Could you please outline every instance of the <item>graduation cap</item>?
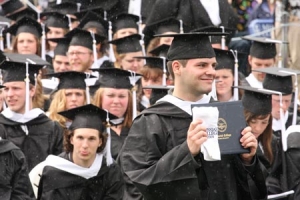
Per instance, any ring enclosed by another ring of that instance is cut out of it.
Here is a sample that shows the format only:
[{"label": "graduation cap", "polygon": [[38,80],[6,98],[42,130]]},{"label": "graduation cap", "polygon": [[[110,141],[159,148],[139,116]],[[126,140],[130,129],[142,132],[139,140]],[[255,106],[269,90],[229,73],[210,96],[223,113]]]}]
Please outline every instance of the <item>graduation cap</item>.
[{"label": "graduation cap", "polygon": [[166,95],[167,95],[169,90],[175,87],[173,86],[165,86],[149,85],[151,86],[146,86],[142,88],[145,89],[152,89],[151,95],[149,101],[150,101],[150,105],[154,105],[157,101]]},{"label": "graduation cap", "polygon": [[60,13],[55,11],[51,11],[53,12],[44,12],[40,14],[41,17],[45,17],[46,15],[46,21],[45,19],[44,24],[48,27],[54,27],[58,28],[69,29],[69,21],[66,15]]},{"label": "graduation cap", "polygon": [[215,57],[215,53],[213,49],[209,40],[209,36],[212,35],[222,35],[222,33],[204,33],[196,32],[198,33],[193,33],[173,34],[169,34],[157,35],[155,36],[162,37],[174,37],[174,38],[170,47],[168,51],[167,58],[170,61],[183,59],[204,58],[210,58]]},{"label": "graduation cap", "polygon": [[162,34],[167,32],[171,32],[180,33],[180,22],[178,19],[172,18],[168,18],[149,24],[148,23],[144,29],[144,34],[153,35]]},{"label": "graduation cap", "polygon": [[118,30],[126,28],[136,28],[138,31],[138,26],[137,24],[139,20],[139,16],[127,13],[122,13],[118,15],[111,19],[110,19],[112,22],[112,29],[113,33],[116,33]]},{"label": "graduation cap", "polygon": [[[222,39],[225,43],[227,47],[228,46],[231,40],[231,39],[234,35],[236,30],[234,29],[222,27],[206,26],[207,27],[203,27],[196,29],[195,29],[190,32],[199,32],[216,33],[224,33],[220,35],[214,35],[210,36],[210,40],[211,44],[222,44]],[[221,48],[224,49],[225,47]]]},{"label": "graduation cap", "polygon": [[35,54],[26,54],[10,53],[0,52],[0,58],[3,60],[17,62],[24,63],[29,62],[33,64],[45,66],[50,65],[48,62],[43,60],[42,58]]},{"label": "graduation cap", "polygon": [[[88,31],[83,30],[76,28],[66,34],[65,37],[67,38],[71,38],[71,40],[69,46],[82,46],[92,50],[93,52],[93,38],[90,32]],[[106,38],[103,36],[101,36],[97,34],[93,34],[95,35],[96,44],[97,44],[103,41]]]},{"label": "graduation cap", "polygon": [[46,74],[46,76],[54,77],[59,79],[59,83],[57,87],[57,90],[64,89],[81,89],[85,90],[86,88],[86,84],[85,79],[87,78],[87,74],[81,72],[73,71],[68,71],[64,72],[61,72],[49,74]]},{"label": "graduation cap", "polygon": [[57,55],[67,56],[68,49],[69,45],[71,39],[69,38],[53,38],[49,39],[46,40],[50,41],[58,43],[57,44],[57,45],[54,50],[54,56]]},{"label": "graduation cap", "polygon": [[10,82],[20,81],[24,82],[27,77],[26,78],[28,72],[29,78],[30,84],[36,85],[35,84],[36,78],[39,73],[39,70],[43,68],[44,66],[45,65],[30,64],[29,62],[28,66],[28,70],[27,68],[27,64],[23,62],[7,61],[3,61],[0,65],[0,69],[4,70],[3,81],[3,83]]},{"label": "graduation cap", "polygon": [[255,88],[248,86],[239,86],[236,88],[242,89],[244,90],[244,94],[242,98],[242,101],[244,108],[245,109],[249,111],[255,115],[266,115],[271,113],[272,109],[272,95],[273,93],[272,92],[257,88]]},{"label": "graduation cap", "polygon": [[[24,32],[26,33],[30,33],[34,35],[38,38],[40,38],[42,35],[43,30],[41,24],[39,24],[36,20],[32,20],[34,19],[27,17],[25,17],[19,20],[14,24],[7,29],[6,32],[11,33],[11,34],[16,36],[17,35],[20,33]],[[46,33],[49,29],[46,28]]]},{"label": "graduation cap", "polygon": [[97,29],[99,33],[98,34],[102,35],[106,37],[107,37],[108,31],[108,22],[105,20],[100,16],[94,12],[90,11],[89,11],[82,17],[84,18],[80,19],[80,23],[77,27],[85,30],[91,28],[95,28]]},{"label": "graduation cap", "polygon": [[163,57],[167,57],[167,53],[170,47],[170,45],[164,44],[161,45],[153,49],[148,53],[150,53],[155,56]]},{"label": "graduation cap", "polygon": [[250,55],[257,58],[262,59],[268,59],[275,58],[277,53],[276,50],[276,44],[278,44],[282,43],[281,41],[270,39],[269,38],[255,37],[246,36],[241,38],[248,40],[253,42],[250,49]]},{"label": "graduation cap", "polygon": [[33,19],[36,20],[38,19],[38,13],[34,10],[29,7],[26,7],[26,8],[14,13],[7,15],[8,18],[12,20],[17,21],[24,17],[28,17]]},{"label": "graduation cap", "polygon": [[[117,68],[110,68],[112,67],[106,68],[102,68],[102,67],[98,69],[90,69],[93,71],[98,71],[100,75],[99,78],[100,87],[107,88],[127,89],[130,89],[134,87],[133,83],[132,85],[129,78],[130,77],[132,76],[132,73],[129,71]],[[143,75],[137,74],[134,75],[137,76],[141,76]]]},{"label": "graduation cap", "polygon": [[69,14],[73,14],[77,12],[78,12],[78,7],[77,3],[76,3],[72,1],[68,1],[66,2],[62,2],[62,3],[51,6],[50,11],[54,11],[52,10],[58,11],[62,14],[66,15]]},{"label": "graduation cap", "polygon": [[144,64],[148,66],[151,68],[158,68],[162,70],[164,70],[166,60],[165,62],[165,59],[158,57],[142,56],[138,56],[133,58],[144,59],[145,59],[146,63]]},{"label": "graduation cap", "polygon": [[22,8],[25,6],[20,0],[5,0],[0,3],[1,7],[2,5],[2,10],[4,14],[5,15],[6,15]]},{"label": "graduation cap", "polygon": [[142,51],[142,47],[140,43],[141,37],[139,34],[135,34],[121,38],[114,40],[108,42],[116,45],[116,50],[118,54],[134,52],[137,52]]}]

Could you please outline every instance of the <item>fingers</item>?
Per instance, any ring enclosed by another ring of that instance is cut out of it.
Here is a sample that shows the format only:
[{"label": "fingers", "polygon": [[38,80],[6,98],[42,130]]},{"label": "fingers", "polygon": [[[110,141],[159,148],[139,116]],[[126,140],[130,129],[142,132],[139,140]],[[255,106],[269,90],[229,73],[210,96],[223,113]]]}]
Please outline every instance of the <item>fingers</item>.
[{"label": "fingers", "polygon": [[252,130],[250,126],[249,126],[245,128],[244,128],[241,133],[243,135],[244,135],[249,132],[252,132]]},{"label": "fingers", "polygon": [[188,132],[189,132],[195,129],[196,127],[197,126],[201,124],[202,124],[202,120],[195,120],[190,124],[189,128]]},{"label": "fingers", "polygon": [[240,140],[241,144],[244,148],[257,147],[257,141],[254,135],[250,132],[246,133],[245,136],[244,134]]}]

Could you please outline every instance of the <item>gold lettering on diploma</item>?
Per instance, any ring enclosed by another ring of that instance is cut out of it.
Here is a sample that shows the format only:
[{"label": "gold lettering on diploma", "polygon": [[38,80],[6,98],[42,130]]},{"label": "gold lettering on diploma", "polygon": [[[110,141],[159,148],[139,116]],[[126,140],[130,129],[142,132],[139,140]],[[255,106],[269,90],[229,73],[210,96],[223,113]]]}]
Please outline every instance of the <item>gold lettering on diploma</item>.
[{"label": "gold lettering on diploma", "polygon": [[232,134],[228,133],[223,133],[225,134],[219,134],[218,137],[219,140],[225,140],[230,138]]}]

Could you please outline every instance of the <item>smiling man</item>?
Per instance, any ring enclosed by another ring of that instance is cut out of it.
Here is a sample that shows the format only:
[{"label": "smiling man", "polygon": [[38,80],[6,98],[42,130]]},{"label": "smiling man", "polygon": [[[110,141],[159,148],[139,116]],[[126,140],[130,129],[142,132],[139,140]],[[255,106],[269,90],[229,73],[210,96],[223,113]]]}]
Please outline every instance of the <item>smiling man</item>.
[{"label": "smiling man", "polygon": [[[153,106],[145,110],[135,119],[119,156],[119,162],[123,169],[126,182],[126,186],[124,199],[151,199],[155,200],[180,199],[236,200],[241,199],[262,199],[267,196],[263,171],[263,167],[256,157],[257,142],[249,126],[241,132],[241,145],[245,148],[250,148],[250,153],[238,155],[222,155],[220,161],[206,161],[200,150],[202,145],[207,139],[206,127],[202,124],[202,120],[192,121],[191,104],[205,104],[211,101],[210,97],[206,94],[210,92],[216,73],[215,69],[216,63],[215,53],[210,44],[209,37],[206,33],[187,33],[185,34],[163,35],[167,37],[174,37],[167,56],[168,61],[168,69],[174,80],[174,89],[172,94],[167,95],[161,99]],[[131,180],[136,188],[132,187]]]}]

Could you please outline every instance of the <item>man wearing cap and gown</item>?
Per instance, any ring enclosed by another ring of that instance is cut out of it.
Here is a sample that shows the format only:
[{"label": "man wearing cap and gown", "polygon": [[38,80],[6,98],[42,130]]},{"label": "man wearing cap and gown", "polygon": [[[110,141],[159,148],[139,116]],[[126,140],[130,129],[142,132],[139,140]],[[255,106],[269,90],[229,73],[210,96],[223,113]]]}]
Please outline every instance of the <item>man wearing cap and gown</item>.
[{"label": "man wearing cap and gown", "polygon": [[250,153],[235,155],[221,155],[221,161],[207,162],[200,151],[201,145],[206,139],[206,128],[201,125],[202,121],[192,121],[191,104],[207,104],[212,100],[207,94],[211,89],[215,73],[214,68],[216,64],[215,54],[211,46],[208,35],[204,33],[165,35],[175,37],[168,52],[168,68],[175,81],[173,93],[164,97],[153,106],[145,110],[135,119],[119,156],[119,162],[124,172],[124,177],[129,178],[141,193],[131,191],[126,181],[125,197],[128,194],[130,199],[142,199],[142,195],[147,199],[211,199],[215,200],[226,199],[230,200],[241,199],[265,199],[267,194],[265,184],[264,167],[255,155],[257,146],[257,142],[249,127],[242,130],[241,143],[244,148],[250,148]]},{"label": "man wearing cap and gown", "polygon": [[117,117],[93,105],[90,104],[58,113],[71,120],[72,124],[69,128],[71,134],[65,136],[64,152],[58,156],[48,156],[45,162],[41,163],[39,167],[43,168],[42,174],[39,183],[37,199],[61,200],[70,199],[76,200],[83,199],[121,199],[123,195],[124,183],[119,166],[112,160],[110,153],[106,150],[109,143],[110,135],[106,141],[104,134],[107,117],[112,120]]},{"label": "man wearing cap and gown", "polygon": [[[62,143],[63,137],[62,130],[58,123],[52,121],[45,115],[43,111],[38,108],[32,108],[32,100],[35,94],[35,81],[34,74],[38,74],[39,71],[44,65],[37,65],[21,63],[17,62],[5,61],[1,63],[0,68],[4,71],[3,78],[3,84],[6,88],[3,90],[4,98],[8,107],[0,115],[0,137],[7,139],[11,141],[22,150],[25,155],[28,165],[28,169],[31,170],[34,166],[42,161],[50,154],[57,155],[62,152]],[[28,81],[26,84],[23,80]],[[26,75],[28,72],[28,78]]]},{"label": "man wearing cap and gown", "polygon": [[253,42],[250,48],[250,54],[248,57],[248,61],[251,68],[251,73],[243,80],[242,85],[249,85],[256,88],[263,88],[262,84],[265,77],[265,73],[261,73],[254,70],[269,67],[273,67],[275,64],[277,52],[276,53],[276,48],[275,44],[277,44],[273,41],[274,40],[270,41],[266,38],[262,38],[248,37],[247,36],[242,38]]}]

